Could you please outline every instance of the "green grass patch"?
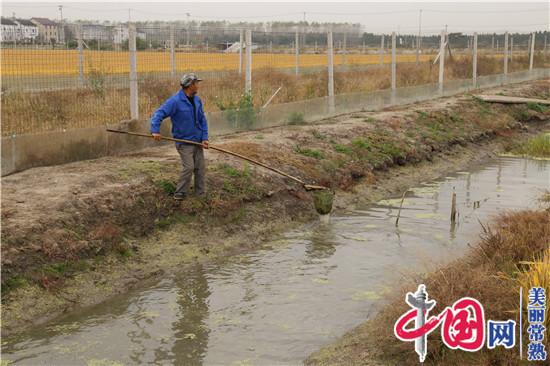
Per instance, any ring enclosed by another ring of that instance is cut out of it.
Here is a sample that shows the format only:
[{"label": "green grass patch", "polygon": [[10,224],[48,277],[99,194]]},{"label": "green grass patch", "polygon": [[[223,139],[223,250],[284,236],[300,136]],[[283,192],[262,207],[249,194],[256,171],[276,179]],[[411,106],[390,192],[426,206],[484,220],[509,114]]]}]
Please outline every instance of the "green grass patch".
[{"label": "green grass patch", "polygon": [[127,178],[135,176],[141,174],[145,174],[155,179],[159,178],[162,173],[167,167],[163,166],[160,162],[156,161],[138,160],[129,162],[126,166],[122,167],[120,171],[122,176]]},{"label": "green grass patch", "polygon": [[242,170],[236,168],[228,164],[222,164],[221,163],[220,168],[227,176],[235,178],[248,178],[250,175],[250,169],[248,164],[244,164],[244,166]]},{"label": "green grass patch", "polygon": [[418,118],[425,119],[427,119],[429,116],[427,112],[421,110],[417,110],[419,111],[416,111],[418,115]]},{"label": "green grass patch", "polygon": [[542,133],[528,140],[528,141],[513,148],[511,152],[515,154],[528,156],[540,158],[546,158],[550,157],[550,133]]},{"label": "green grass patch", "polygon": [[46,272],[57,275],[64,275],[67,271],[69,267],[68,263],[64,262],[66,263],[59,263],[46,266],[44,269]]},{"label": "green grass patch", "polygon": [[422,130],[421,133],[423,137],[432,139],[439,142],[443,142],[451,140],[455,134],[452,124],[448,123],[444,120],[445,116],[437,116],[431,118],[427,120],[423,120],[419,121],[419,126],[422,126]]},{"label": "green grass patch", "polygon": [[368,139],[364,138],[356,138],[352,140],[352,145],[357,148],[369,150],[371,148],[371,144]]},{"label": "green grass patch", "polygon": [[119,252],[120,256],[124,258],[129,258],[133,256],[135,254],[134,251],[128,248],[127,249],[121,250]]},{"label": "green grass patch", "polygon": [[348,146],[340,144],[334,144],[334,150],[340,153],[346,154],[348,155],[352,153],[353,152],[352,148],[351,148]]},{"label": "green grass patch", "polygon": [[529,102],[527,105],[528,109],[533,110],[540,113],[543,113],[547,111],[549,107],[547,105],[539,104],[540,103]]},{"label": "green grass patch", "polygon": [[306,148],[302,148],[299,146],[295,146],[295,152],[305,156],[311,157],[317,159],[324,159],[325,157],[323,153],[321,151],[313,149]]},{"label": "green grass patch", "polygon": [[173,181],[166,179],[161,179],[157,181],[155,181],[155,185],[156,185],[160,188],[168,195],[172,195],[175,193],[176,189],[176,185]]},{"label": "green grass patch", "polygon": [[[158,228],[162,229],[167,227],[177,222],[182,223],[187,223],[191,221],[191,216],[181,213],[175,213],[169,216],[161,217],[160,217],[155,220],[155,226]],[[119,252],[122,254],[129,248],[124,247],[123,246]]]},{"label": "green grass patch", "polygon": [[229,193],[234,194],[238,193],[239,190],[238,189],[232,182],[228,181],[224,181],[223,186],[223,190]]},{"label": "green grass patch", "polygon": [[490,114],[492,112],[488,102],[487,102],[476,96],[472,96],[473,100],[477,103],[477,105],[479,108],[480,112],[484,115]]},{"label": "green grass patch", "polygon": [[404,157],[404,153],[402,149],[393,143],[391,142],[385,142],[380,145],[380,149],[382,153],[386,154],[392,157]]},{"label": "green grass patch", "polygon": [[27,279],[24,277],[19,275],[15,275],[17,276],[12,277],[7,280],[2,284],[1,289],[4,294],[8,292],[17,288],[23,287],[29,283]]}]

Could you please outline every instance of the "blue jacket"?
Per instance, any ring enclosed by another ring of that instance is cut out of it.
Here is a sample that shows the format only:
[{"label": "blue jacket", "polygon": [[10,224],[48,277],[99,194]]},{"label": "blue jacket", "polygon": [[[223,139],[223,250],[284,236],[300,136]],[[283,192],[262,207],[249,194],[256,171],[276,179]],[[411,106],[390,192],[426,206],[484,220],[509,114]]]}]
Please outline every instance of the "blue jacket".
[{"label": "blue jacket", "polygon": [[[193,107],[181,88],[179,92],[173,95],[162,104],[153,114],[151,118],[151,133],[159,133],[161,124],[165,118],[170,117],[172,122],[172,134],[174,138],[184,139],[199,142],[208,140],[208,127],[206,118],[203,109],[201,99],[195,95],[194,100],[196,108],[196,115],[193,114]],[[183,144],[178,142],[177,144]]]}]

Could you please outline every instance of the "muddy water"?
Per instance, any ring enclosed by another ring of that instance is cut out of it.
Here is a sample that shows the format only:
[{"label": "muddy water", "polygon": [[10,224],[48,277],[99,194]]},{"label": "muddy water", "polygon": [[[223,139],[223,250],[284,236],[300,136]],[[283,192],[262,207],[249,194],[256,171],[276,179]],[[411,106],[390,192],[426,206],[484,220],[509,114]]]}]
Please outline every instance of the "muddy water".
[{"label": "muddy water", "polygon": [[[407,271],[428,269],[438,262],[451,260],[464,253],[469,244],[477,240],[482,222],[499,211],[537,206],[536,198],[542,190],[550,188],[550,162],[511,158],[500,158],[494,162],[414,187],[405,198],[398,229],[394,224],[400,199],[383,200],[377,204],[332,217],[329,224],[315,223],[289,233],[254,252],[205,266],[198,266],[156,284],[113,299],[108,302],[33,330],[19,337],[3,340],[3,358],[23,364],[152,364],[295,364],[322,345],[332,341],[373,314],[392,290],[391,284]],[[453,188],[457,195],[459,221],[453,228],[448,221]]]}]

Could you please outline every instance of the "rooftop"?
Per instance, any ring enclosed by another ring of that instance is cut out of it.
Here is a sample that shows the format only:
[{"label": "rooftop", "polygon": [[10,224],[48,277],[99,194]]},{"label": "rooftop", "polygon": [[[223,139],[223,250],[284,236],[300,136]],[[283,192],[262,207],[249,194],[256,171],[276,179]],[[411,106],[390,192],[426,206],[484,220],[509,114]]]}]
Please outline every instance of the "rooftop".
[{"label": "rooftop", "polygon": [[1,24],[4,25],[11,25],[16,26],[17,24],[10,19],[2,17],[1,20]]},{"label": "rooftop", "polygon": [[33,17],[31,19],[45,26],[56,26],[59,25],[55,22],[47,18],[39,18]]},{"label": "rooftop", "polygon": [[37,26],[31,20],[27,19],[16,19],[14,20],[22,25],[29,26]]}]

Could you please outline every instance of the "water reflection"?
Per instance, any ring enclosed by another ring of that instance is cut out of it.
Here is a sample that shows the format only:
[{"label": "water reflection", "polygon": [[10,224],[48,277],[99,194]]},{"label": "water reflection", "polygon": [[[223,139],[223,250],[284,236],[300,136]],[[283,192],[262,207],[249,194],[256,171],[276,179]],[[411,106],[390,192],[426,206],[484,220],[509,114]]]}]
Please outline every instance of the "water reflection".
[{"label": "water reflection", "polygon": [[208,281],[205,275],[205,271],[202,265],[197,264],[194,268],[178,274],[174,282],[177,289],[178,318],[172,323],[172,329],[174,336],[174,343],[172,349],[174,357],[178,364],[186,364],[193,365],[202,364],[208,346],[209,328],[206,321],[209,316],[209,305],[208,300],[211,294],[209,288]]},{"label": "water reflection", "polygon": [[305,252],[307,258],[306,263],[312,263],[313,260],[324,259],[328,258],[334,254],[336,250],[337,238],[333,226],[325,225],[321,225],[312,231],[308,242],[306,243]]}]

